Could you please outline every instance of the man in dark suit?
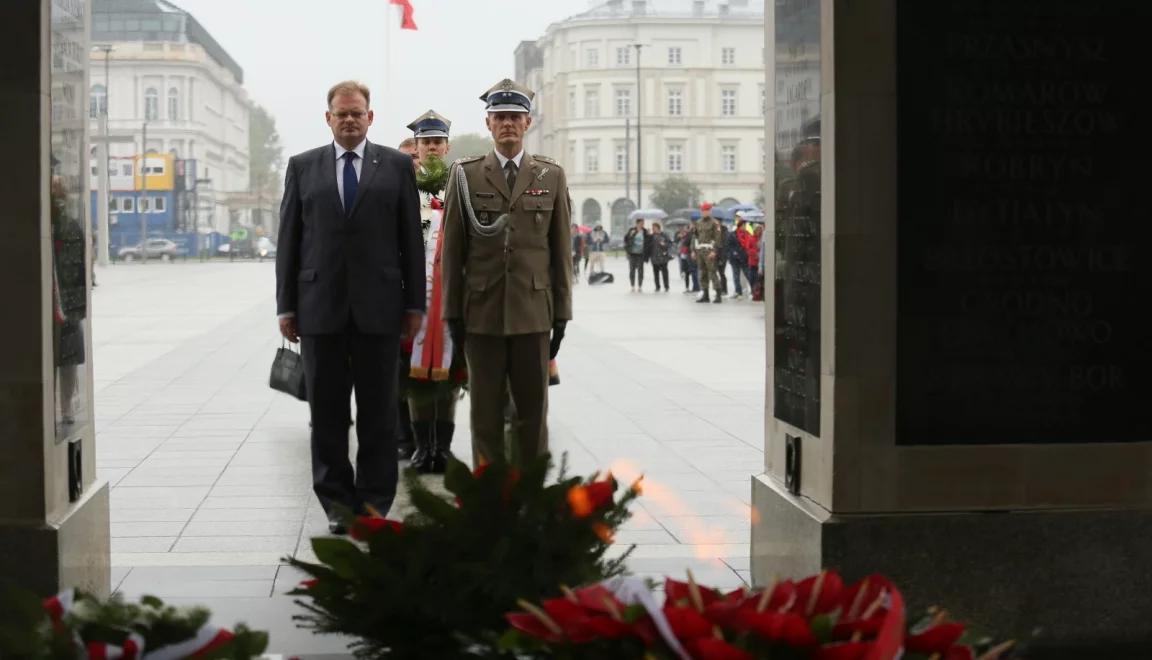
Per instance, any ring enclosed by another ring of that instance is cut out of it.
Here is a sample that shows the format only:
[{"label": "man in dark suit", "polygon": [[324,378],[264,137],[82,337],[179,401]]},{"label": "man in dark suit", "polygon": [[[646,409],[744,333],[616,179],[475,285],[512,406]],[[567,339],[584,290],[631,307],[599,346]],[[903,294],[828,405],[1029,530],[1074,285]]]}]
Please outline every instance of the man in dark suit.
[{"label": "man in dark suit", "polygon": [[[395,441],[396,407],[382,403],[396,401],[397,366],[400,340],[416,334],[425,309],[425,279],[419,203],[411,158],[393,149],[369,143],[365,137],[373,119],[368,88],[356,82],[342,82],[329,90],[326,118],[334,137],[334,142],[292,157],[288,163],[282,202],[277,259],[277,311],[282,335],[291,342],[301,341],[312,422],[311,442],[314,490],[329,518],[331,533],[344,533],[341,509],[362,513],[368,506],[383,515],[389,511],[396,492],[398,469]],[[355,472],[348,457],[351,388],[356,395],[358,452]]]}]

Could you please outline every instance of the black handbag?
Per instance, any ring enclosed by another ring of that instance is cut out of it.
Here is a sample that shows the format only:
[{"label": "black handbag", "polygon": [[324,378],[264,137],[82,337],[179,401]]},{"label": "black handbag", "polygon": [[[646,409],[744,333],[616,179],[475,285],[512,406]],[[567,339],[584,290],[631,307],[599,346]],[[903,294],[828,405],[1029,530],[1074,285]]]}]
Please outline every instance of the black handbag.
[{"label": "black handbag", "polygon": [[292,350],[282,341],[282,345],[277,351],[271,369],[269,385],[272,389],[288,394],[302,401],[307,401],[304,363],[301,354]]}]

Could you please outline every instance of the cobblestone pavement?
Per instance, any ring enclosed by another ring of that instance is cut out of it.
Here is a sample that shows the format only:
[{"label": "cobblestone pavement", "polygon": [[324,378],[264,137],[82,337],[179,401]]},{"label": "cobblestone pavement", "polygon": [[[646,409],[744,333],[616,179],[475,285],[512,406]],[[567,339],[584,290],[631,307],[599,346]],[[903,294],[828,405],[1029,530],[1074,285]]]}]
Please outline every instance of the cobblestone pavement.
[{"label": "cobblestone pavement", "polygon": [[[274,317],[272,263],[192,263],[121,265],[100,269],[92,301],[98,473],[112,485],[111,512],[113,587],[131,597],[148,592],[174,602],[207,604],[223,624],[244,620],[273,631],[273,652],[339,653],[344,641],[295,630],[289,617],[299,609],[283,594],[297,583],[300,575],[280,563],[283,556],[311,557],[308,538],[325,533],[325,519],[310,490],[307,406],[267,388],[268,369],[279,342]],[[639,575],[693,574],[703,583],[729,588],[749,579],[750,477],[763,470],[764,314],[761,304],[727,299],[723,305],[697,305],[675,280],[671,293],[630,293],[623,261],[608,262],[618,281],[611,285],[575,287],[575,315],[559,357],[561,384],[551,389],[550,431],[554,450],[568,453],[571,472],[581,474],[610,469],[625,482],[643,473],[646,492],[617,538],[619,549],[636,544],[628,566]],[[458,412],[458,438],[467,439],[467,398]],[[402,492],[390,517],[402,517],[408,504]],[[467,441],[458,439],[454,451],[468,462]]]}]

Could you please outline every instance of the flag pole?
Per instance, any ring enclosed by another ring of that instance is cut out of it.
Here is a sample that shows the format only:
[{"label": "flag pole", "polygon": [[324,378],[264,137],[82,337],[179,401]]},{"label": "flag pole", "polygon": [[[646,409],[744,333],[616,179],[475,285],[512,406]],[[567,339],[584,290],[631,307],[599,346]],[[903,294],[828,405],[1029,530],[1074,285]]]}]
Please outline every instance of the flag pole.
[{"label": "flag pole", "polygon": [[393,36],[393,24],[396,19],[396,10],[400,8],[388,1],[385,6],[385,30],[383,64],[384,69],[383,80],[383,87],[382,94],[389,94],[391,93],[392,75],[391,67],[392,61],[391,55]]}]

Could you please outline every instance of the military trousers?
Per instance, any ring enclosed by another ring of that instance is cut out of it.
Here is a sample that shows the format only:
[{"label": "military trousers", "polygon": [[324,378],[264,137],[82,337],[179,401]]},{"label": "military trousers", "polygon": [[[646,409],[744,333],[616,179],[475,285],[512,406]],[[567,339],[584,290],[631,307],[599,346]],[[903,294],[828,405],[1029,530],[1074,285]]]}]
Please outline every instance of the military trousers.
[{"label": "military trousers", "polygon": [[[474,465],[497,461],[514,461],[524,464],[547,452],[548,443],[546,426],[549,367],[549,332],[507,336],[468,334],[465,343],[465,352],[468,362],[473,455]],[[518,446],[511,447],[511,457],[505,449],[505,408],[507,394],[511,396],[516,412],[512,433]]]},{"label": "military trousers", "polygon": [[697,251],[697,262],[700,275],[700,283],[702,295],[708,296],[710,286],[717,297],[720,297],[721,285],[717,270],[717,259],[716,254],[713,250],[707,249],[702,249]]}]

